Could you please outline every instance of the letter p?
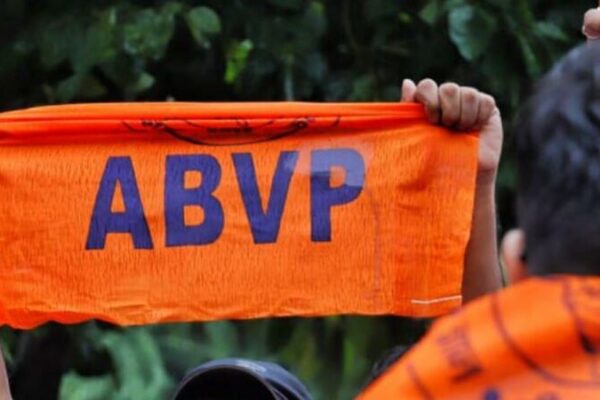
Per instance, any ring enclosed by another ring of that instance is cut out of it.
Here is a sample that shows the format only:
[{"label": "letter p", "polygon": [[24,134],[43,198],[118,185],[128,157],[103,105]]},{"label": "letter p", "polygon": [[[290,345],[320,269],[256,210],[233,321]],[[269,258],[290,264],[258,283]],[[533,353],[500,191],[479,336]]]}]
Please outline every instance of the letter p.
[{"label": "letter p", "polygon": [[[315,242],[324,242],[331,241],[331,211],[332,207],[349,203],[356,199],[362,191],[365,179],[365,166],[363,158],[355,149],[330,149],[328,150],[316,150],[312,152],[311,171],[311,239]],[[331,169],[335,166],[345,169],[345,181],[341,186],[331,187]]]}]

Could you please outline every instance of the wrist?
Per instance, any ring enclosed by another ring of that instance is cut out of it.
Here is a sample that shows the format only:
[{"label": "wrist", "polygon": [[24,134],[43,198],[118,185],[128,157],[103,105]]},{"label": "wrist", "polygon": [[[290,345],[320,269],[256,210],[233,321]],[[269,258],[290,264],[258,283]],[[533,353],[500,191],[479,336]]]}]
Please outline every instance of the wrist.
[{"label": "wrist", "polygon": [[476,216],[482,214],[495,213],[495,184],[496,182],[495,177],[485,177],[480,180],[478,175],[475,191],[474,208],[474,215]]},{"label": "wrist", "polygon": [[495,188],[497,173],[497,169],[490,171],[478,171],[476,178],[476,188],[479,192],[479,190],[493,189]]}]

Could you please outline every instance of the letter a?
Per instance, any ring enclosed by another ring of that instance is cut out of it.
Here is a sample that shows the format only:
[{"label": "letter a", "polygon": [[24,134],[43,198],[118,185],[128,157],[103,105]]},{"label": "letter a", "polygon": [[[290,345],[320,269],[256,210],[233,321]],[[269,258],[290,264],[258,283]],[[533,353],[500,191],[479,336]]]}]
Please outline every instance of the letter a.
[{"label": "letter a", "polygon": [[[107,235],[111,233],[129,233],[133,240],[134,248],[139,249],[153,249],[153,244],[145,215],[132,163],[130,157],[109,157],[99,187],[91,219],[86,246],[88,250],[104,249]],[[121,191],[125,208],[125,212],[112,212],[111,208],[117,185],[120,184]]]}]

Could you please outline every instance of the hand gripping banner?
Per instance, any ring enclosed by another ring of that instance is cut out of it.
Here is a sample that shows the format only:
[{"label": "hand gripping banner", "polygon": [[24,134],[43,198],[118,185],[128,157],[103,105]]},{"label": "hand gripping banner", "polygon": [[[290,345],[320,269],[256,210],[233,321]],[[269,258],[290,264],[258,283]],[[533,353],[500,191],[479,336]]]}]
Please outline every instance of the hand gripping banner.
[{"label": "hand gripping banner", "polygon": [[0,114],[0,324],[27,329],[52,320],[71,324],[95,318],[123,325],[176,321],[195,321],[282,316],[319,316],[339,314],[434,316],[459,306],[464,255],[469,236],[473,205],[478,143],[476,135],[458,135],[426,123],[422,106],[411,104],[210,103],[142,103],[79,105],[44,107]]}]

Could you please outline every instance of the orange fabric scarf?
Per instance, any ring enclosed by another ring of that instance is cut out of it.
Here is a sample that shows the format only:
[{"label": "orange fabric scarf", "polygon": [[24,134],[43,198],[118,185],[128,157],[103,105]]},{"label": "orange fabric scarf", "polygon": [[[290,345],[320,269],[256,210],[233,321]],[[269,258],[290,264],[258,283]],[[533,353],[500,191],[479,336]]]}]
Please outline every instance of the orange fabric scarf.
[{"label": "orange fabric scarf", "polygon": [[300,315],[305,316],[343,314],[435,316],[460,305],[462,266],[471,223],[478,147],[477,135],[457,135],[426,123],[422,106],[411,104],[209,103],[144,103],[46,107],[0,114],[0,323],[26,329],[53,319],[68,324],[95,318],[125,325],[157,322]]},{"label": "orange fabric scarf", "polygon": [[481,399],[485,400],[600,399],[600,278],[555,277],[544,279],[531,279],[469,305],[462,311],[439,320],[423,340],[360,396],[360,400],[381,399]]}]

